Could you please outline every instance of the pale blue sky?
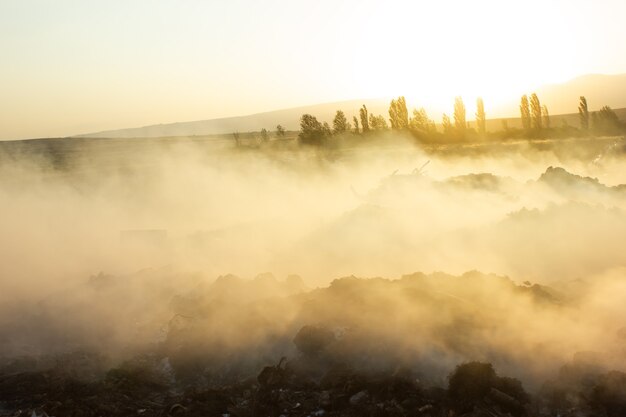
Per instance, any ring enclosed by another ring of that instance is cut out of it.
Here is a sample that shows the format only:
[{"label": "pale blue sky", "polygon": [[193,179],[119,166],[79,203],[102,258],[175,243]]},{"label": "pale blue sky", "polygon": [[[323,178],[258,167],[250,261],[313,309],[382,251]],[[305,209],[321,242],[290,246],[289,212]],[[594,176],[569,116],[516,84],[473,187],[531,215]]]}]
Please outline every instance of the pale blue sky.
[{"label": "pale blue sky", "polygon": [[175,0],[0,0],[0,93],[0,139],[55,136],[117,128],[236,115],[320,102],[403,94],[414,101],[444,101],[457,94],[479,95],[498,99],[541,84],[562,81],[586,73],[626,73],[626,56],[624,52],[626,0],[490,1],[411,1],[321,0],[313,1]]}]

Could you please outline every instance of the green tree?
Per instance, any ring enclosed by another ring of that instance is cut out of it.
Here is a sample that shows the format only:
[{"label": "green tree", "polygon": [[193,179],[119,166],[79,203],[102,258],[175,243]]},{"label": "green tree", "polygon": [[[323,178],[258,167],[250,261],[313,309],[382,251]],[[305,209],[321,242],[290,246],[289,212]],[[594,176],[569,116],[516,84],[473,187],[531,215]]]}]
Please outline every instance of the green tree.
[{"label": "green tree", "polygon": [[543,105],[542,107],[543,121],[544,126],[546,129],[550,129],[551,123],[549,114],[547,106]]},{"label": "green tree", "polygon": [[359,110],[359,112],[361,123],[363,133],[365,133],[369,131],[369,124],[368,111],[365,105],[363,105]]},{"label": "green tree", "polygon": [[347,119],[343,111],[337,110],[336,114],[333,121],[333,133],[338,134],[342,134],[350,130],[351,128],[350,124]]},{"label": "green tree", "polygon": [[452,131],[452,126],[450,118],[447,114],[444,113],[442,119],[442,123],[443,133],[446,135],[450,135]]},{"label": "green tree", "polygon": [[285,130],[283,126],[279,124],[276,127],[276,136],[279,138],[284,138],[285,136]]},{"label": "green tree", "polygon": [[461,97],[456,97],[454,107],[454,123],[456,131],[460,134],[464,133],[467,127],[466,118],[466,110],[465,106]]},{"label": "green tree", "polygon": [[400,130],[405,129],[409,126],[408,113],[405,97],[401,96],[396,99],[392,99],[389,109],[389,114],[390,118],[391,128],[395,130]]},{"label": "green tree", "polygon": [[330,129],[325,126],[317,120],[317,118],[309,114],[305,114],[301,116],[300,123],[300,130],[298,137],[301,144],[312,145],[321,145],[324,143]]},{"label": "green tree", "polygon": [[530,124],[531,126],[530,117],[530,110],[529,103],[527,95],[523,95],[521,98],[520,107],[521,120],[522,124],[522,128],[526,131],[530,130]]},{"label": "green tree", "polygon": [[358,134],[359,132],[359,121],[356,116],[353,116],[354,130],[354,132]]},{"label": "green tree", "polygon": [[584,96],[580,96],[580,100],[578,108],[580,122],[581,130],[587,132],[589,128],[589,114],[587,101]]},{"label": "green tree", "polygon": [[484,104],[483,99],[479,97],[477,100],[477,105],[476,118],[477,128],[479,135],[484,136],[486,133],[486,117],[484,109]]},{"label": "green tree", "polygon": [[542,110],[540,102],[538,97],[536,93],[532,93],[530,100],[530,104],[532,127],[536,132],[542,130]]}]

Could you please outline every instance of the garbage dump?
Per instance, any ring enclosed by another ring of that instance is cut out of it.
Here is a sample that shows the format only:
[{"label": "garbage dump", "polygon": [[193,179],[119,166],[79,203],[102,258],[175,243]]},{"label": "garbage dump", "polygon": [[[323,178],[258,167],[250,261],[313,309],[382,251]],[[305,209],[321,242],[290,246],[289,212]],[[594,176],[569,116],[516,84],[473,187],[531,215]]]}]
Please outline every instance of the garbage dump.
[{"label": "garbage dump", "polygon": [[[165,336],[124,355],[111,357],[90,343],[72,352],[3,358],[0,364],[0,416],[239,416],[573,416],[623,416],[626,411],[626,377],[623,327],[603,341],[602,348],[611,353],[611,361],[600,351],[574,351],[585,344],[571,336],[568,346],[541,345],[551,339],[532,327],[530,318],[548,317],[559,322],[565,333],[593,323],[567,321],[572,308],[591,308],[554,288],[528,283],[517,284],[508,277],[473,272],[460,276],[416,273],[396,279],[344,277],[323,288],[307,289],[296,276],[281,281],[266,273],[250,281],[227,275],[208,287],[175,297],[169,304],[170,319],[164,321]],[[272,297],[262,292],[262,288],[271,288]],[[103,288],[93,296],[105,297]]]}]

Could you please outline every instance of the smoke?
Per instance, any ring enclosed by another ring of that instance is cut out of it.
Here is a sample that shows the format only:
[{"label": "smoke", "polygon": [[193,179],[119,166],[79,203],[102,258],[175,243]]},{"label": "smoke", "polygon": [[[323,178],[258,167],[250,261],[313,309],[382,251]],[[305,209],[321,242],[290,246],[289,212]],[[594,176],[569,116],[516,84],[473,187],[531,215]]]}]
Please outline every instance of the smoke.
[{"label": "smoke", "polygon": [[[272,145],[236,148],[224,143],[189,140],[144,141],[139,139],[13,143],[0,148],[0,330],[0,356],[35,355],[86,348],[121,358],[161,343],[171,360],[180,364],[200,358],[207,363],[245,363],[251,368],[280,354],[298,355],[291,341],[301,325],[318,324],[343,334],[327,351],[334,360],[350,360],[360,366],[391,366],[392,362],[421,363],[434,379],[462,360],[488,359],[534,382],[578,351],[607,351],[606,366],[624,370],[624,356],[617,349],[624,310],[626,199],[623,140],[606,139],[421,148],[400,140],[381,140],[380,145],[320,151]],[[330,282],[344,276],[383,277],[393,280],[342,280]],[[267,275],[246,281],[264,272],[291,279],[282,282]],[[476,270],[497,275],[463,274]],[[409,275],[437,271],[453,274]]]}]

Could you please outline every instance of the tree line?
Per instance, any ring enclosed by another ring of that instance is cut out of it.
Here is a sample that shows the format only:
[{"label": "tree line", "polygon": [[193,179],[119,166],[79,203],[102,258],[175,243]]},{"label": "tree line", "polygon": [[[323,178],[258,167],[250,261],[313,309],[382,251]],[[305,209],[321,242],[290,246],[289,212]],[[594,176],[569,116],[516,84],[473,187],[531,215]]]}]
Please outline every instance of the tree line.
[{"label": "tree line", "polygon": [[[440,141],[502,139],[509,137],[531,138],[577,136],[594,134],[601,135],[621,134],[625,129],[625,125],[619,120],[617,115],[608,105],[595,112],[589,112],[586,98],[581,95],[578,107],[579,121],[579,129],[569,125],[562,118],[562,126],[554,128],[551,124],[551,120],[547,105],[542,105],[537,93],[521,96],[519,108],[521,123],[521,129],[510,128],[506,119],[502,119],[500,130],[491,130],[487,133],[486,124],[487,120],[483,98],[476,99],[476,110],[473,128],[467,120],[467,111],[462,97],[455,97],[452,118],[446,112],[442,115],[441,130],[429,116],[424,108],[414,109],[409,113],[405,97],[401,96],[391,100],[388,110],[388,120],[382,115],[371,114],[365,104],[360,107],[357,115],[350,122],[342,110],[337,110],[330,126],[327,122],[321,122],[312,114],[303,114],[300,119],[299,142],[304,145],[324,145],[333,137],[340,137],[348,135],[359,135],[364,136],[385,131],[406,132],[423,141]],[[279,124],[275,132],[275,137],[280,139],[285,137],[285,129]],[[269,141],[270,134],[266,129],[262,129],[260,135],[263,142]],[[234,133],[235,139],[239,145],[239,133]]]}]

